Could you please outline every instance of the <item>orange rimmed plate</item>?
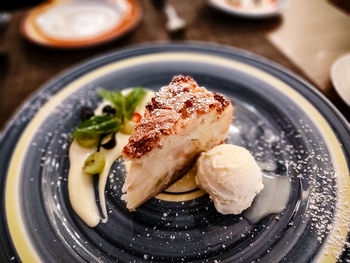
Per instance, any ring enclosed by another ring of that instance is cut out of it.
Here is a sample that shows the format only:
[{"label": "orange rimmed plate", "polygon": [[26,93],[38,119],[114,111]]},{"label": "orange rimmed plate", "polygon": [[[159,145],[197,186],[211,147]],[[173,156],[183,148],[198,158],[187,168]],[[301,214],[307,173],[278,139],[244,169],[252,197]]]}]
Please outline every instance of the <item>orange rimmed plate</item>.
[{"label": "orange rimmed plate", "polygon": [[23,36],[28,40],[36,44],[53,48],[71,49],[98,45],[118,38],[134,29],[140,21],[142,16],[142,11],[137,0],[119,0],[89,1],[73,0],[69,1],[63,0],[53,0],[39,6],[31,10],[24,19],[21,25],[20,30]]}]

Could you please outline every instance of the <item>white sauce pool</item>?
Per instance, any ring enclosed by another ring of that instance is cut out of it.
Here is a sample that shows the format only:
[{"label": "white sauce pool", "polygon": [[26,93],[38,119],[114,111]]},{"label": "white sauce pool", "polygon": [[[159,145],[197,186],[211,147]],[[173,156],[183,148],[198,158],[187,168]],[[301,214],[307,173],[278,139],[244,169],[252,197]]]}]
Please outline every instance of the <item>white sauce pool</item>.
[{"label": "white sauce pool", "polygon": [[94,148],[83,148],[74,140],[71,145],[69,151],[70,166],[68,180],[68,186],[69,196],[72,207],[75,212],[88,226],[92,227],[98,224],[100,217],[96,201],[94,190],[93,180],[93,176],[88,175],[83,173],[82,168],[86,159],[91,153],[97,150]]},{"label": "white sauce pool", "polygon": [[286,176],[275,176],[263,175],[263,183],[264,187],[262,191],[256,196],[253,202],[251,207],[249,208],[243,213],[245,218],[251,223],[255,223],[259,221],[266,216],[270,214],[279,213],[283,211],[288,203],[291,189],[291,184],[290,177]]}]

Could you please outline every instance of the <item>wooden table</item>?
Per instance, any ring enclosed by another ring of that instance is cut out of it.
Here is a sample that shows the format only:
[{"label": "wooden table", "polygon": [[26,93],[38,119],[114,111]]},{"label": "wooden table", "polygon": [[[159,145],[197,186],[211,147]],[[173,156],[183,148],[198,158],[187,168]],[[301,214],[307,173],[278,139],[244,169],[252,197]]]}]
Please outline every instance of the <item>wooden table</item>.
[{"label": "wooden table", "polygon": [[224,15],[208,7],[205,0],[179,0],[173,1],[175,7],[188,24],[186,31],[183,35],[174,39],[168,35],[165,29],[165,16],[152,6],[149,0],[142,0],[141,2],[144,12],[144,17],[142,22],[136,30],[124,38],[96,48],[71,51],[62,51],[46,49],[31,44],[22,39],[19,33],[19,24],[26,10],[14,12],[12,20],[6,32],[0,33],[0,47],[5,54],[0,55],[0,128],[4,126],[21,104],[46,81],[75,64],[108,51],[116,50],[140,43],[159,41],[182,40],[193,40],[208,41],[244,49],[262,56],[280,64],[308,80],[321,90],[336,106],[345,115],[350,118],[349,114],[346,114],[349,109],[341,100],[333,88],[323,89],[319,86],[284,54],[269,40],[269,35],[283,25],[283,18],[278,18],[260,21],[251,21],[243,20]]},{"label": "wooden table", "polygon": [[[350,52],[350,16],[342,9],[338,8],[332,4],[335,0],[330,1],[322,0],[293,0],[288,10],[283,16],[283,23],[275,30],[268,33],[267,36],[272,42],[276,46],[294,62],[308,76],[312,79],[325,94],[333,89],[330,80],[330,75],[329,70],[333,62],[340,56]],[[346,0],[341,2],[347,2],[350,6],[350,1]]]}]

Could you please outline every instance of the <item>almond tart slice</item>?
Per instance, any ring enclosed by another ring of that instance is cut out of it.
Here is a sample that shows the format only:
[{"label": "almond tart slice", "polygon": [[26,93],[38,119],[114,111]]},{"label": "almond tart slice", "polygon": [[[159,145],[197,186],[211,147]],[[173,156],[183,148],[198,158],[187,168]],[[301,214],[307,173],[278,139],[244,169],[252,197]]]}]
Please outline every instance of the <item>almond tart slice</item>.
[{"label": "almond tart slice", "polygon": [[130,168],[126,175],[125,182],[122,189],[123,193],[122,199],[126,202],[128,210],[132,211],[145,202],[159,193],[178,178],[182,171],[191,165],[200,152],[206,151],[225,141],[232,118],[233,108],[231,102],[222,95],[210,92],[203,87],[199,87],[191,77],[179,75],[173,78],[169,85],[161,88],[147,105],[144,116],[136,127],[123,151],[123,156],[126,161],[130,161]]}]

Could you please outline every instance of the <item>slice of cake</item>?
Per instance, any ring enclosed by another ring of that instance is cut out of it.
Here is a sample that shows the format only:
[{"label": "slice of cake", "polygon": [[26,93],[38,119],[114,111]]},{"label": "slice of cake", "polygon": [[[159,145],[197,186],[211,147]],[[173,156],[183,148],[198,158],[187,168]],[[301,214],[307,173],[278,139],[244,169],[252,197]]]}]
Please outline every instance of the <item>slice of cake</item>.
[{"label": "slice of cake", "polygon": [[152,197],[156,195],[178,178],[182,171],[191,165],[200,152],[206,151],[219,144],[223,143],[226,139],[233,112],[233,107],[230,101],[222,95],[210,92],[203,87],[199,87],[191,77],[185,76],[175,76],[169,85],[161,88],[159,92],[156,92],[150,103],[146,105],[146,110],[144,116],[136,127],[123,151],[123,157],[131,163],[123,188],[123,194],[122,199],[126,201],[128,210],[132,211]]}]

